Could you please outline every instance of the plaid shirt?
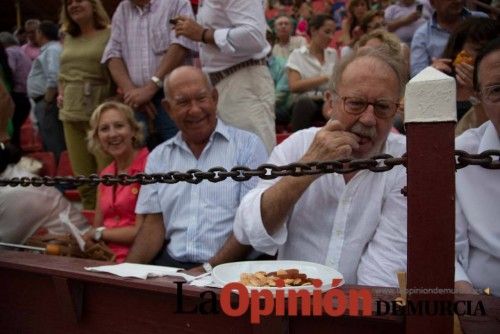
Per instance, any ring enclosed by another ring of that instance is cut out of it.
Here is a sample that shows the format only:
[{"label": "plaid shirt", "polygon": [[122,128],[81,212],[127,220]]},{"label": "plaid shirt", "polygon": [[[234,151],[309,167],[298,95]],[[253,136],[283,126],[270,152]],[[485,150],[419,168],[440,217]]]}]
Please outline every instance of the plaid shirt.
[{"label": "plaid shirt", "polygon": [[171,18],[181,15],[194,18],[190,3],[186,0],[152,0],[146,5],[141,8],[133,4],[130,0],[121,2],[113,16],[111,36],[103,55],[101,62],[105,63],[112,58],[122,58],[125,63],[132,82],[137,86],[142,86],[148,82],[159,66],[163,56],[171,44],[179,44],[191,50],[197,50],[197,44],[184,37],[177,38],[169,22]]}]

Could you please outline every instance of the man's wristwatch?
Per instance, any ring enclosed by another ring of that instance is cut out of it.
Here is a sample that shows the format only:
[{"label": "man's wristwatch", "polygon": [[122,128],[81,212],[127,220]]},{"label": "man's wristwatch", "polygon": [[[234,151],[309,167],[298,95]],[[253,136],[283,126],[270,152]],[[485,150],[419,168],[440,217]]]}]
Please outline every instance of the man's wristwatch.
[{"label": "man's wristwatch", "polygon": [[163,84],[162,80],[155,76],[152,76],[150,80],[159,88],[163,88]]},{"label": "man's wristwatch", "polygon": [[96,228],[94,232],[94,236],[93,237],[94,241],[98,242],[102,239],[103,231],[107,228],[103,226]]},{"label": "man's wristwatch", "polygon": [[213,269],[212,265],[208,262],[206,262],[202,264],[202,266],[205,271],[205,272],[210,273],[211,273]]}]

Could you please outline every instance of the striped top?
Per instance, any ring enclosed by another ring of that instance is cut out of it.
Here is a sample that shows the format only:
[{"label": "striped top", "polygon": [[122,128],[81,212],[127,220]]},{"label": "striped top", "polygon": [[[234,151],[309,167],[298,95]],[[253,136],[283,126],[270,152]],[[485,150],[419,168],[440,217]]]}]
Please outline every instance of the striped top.
[{"label": "striped top", "polygon": [[[165,226],[168,254],[178,261],[202,263],[208,261],[221,247],[232,231],[235,213],[243,196],[256,185],[257,179],[253,178],[244,182],[236,182],[230,178],[218,183],[213,183],[206,180],[198,184],[182,182],[175,184],[154,184],[142,186],[136,208],[137,214],[162,213]],[[179,133],[174,137],[155,148],[149,155],[145,170],[146,173],[165,173],[171,171],[179,171],[184,172],[190,169],[198,169],[204,171],[219,166],[229,170],[235,166],[241,165],[253,168],[267,161],[267,151],[261,140],[254,134],[227,125],[219,119],[217,125],[201,155],[197,160]]]},{"label": "striped top", "polygon": [[[169,20],[177,16],[183,16],[194,18],[191,6],[187,0],[152,0],[142,7],[137,6],[131,1],[122,1],[117,8],[112,19],[111,36],[102,56],[101,62],[105,63],[112,58],[122,58],[126,66],[131,80],[135,86],[144,86],[159,67],[162,60],[170,45],[177,44],[197,52],[197,43],[181,36],[177,37]],[[186,59],[186,63],[190,63],[190,59]]]}]

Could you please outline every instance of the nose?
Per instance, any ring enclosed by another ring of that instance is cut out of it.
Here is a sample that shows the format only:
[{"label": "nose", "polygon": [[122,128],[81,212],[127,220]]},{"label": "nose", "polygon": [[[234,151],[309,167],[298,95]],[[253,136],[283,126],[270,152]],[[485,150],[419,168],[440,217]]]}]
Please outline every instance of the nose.
[{"label": "nose", "polygon": [[195,114],[201,112],[202,110],[200,106],[198,101],[196,99],[192,99],[194,100],[191,100],[191,104],[188,112],[190,113],[188,114]]},{"label": "nose", "polygon": [[110,126],[107,132],[108,137],[111,137],[112,138],[118,134],[118,133],[117,129],[113,126]]},{"label": "nose", "polygon": [[374,112],[374,108],[373,104],[369,103],[366,108],[365,110],[360,116],[359,120],[363,125],[368,126],[375,126],[376,124],[376,117]]}]

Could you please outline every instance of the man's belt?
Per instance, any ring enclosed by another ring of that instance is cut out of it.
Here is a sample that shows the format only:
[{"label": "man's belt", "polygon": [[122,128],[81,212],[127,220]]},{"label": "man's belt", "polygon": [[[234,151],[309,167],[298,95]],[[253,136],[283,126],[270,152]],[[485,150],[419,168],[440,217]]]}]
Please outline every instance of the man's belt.
[{"label": "man's belt", "polygon": [[242,62],[221,71],[216,72],[212,73],[209,73],[210,80],[212,84],[214,86],[222,80],[227,77],[240,70],[241,69],[252,66],[261,65],[266,65],[266,59],[264,58],[262,59],[257,59],[259,60],[252,59]]}]

